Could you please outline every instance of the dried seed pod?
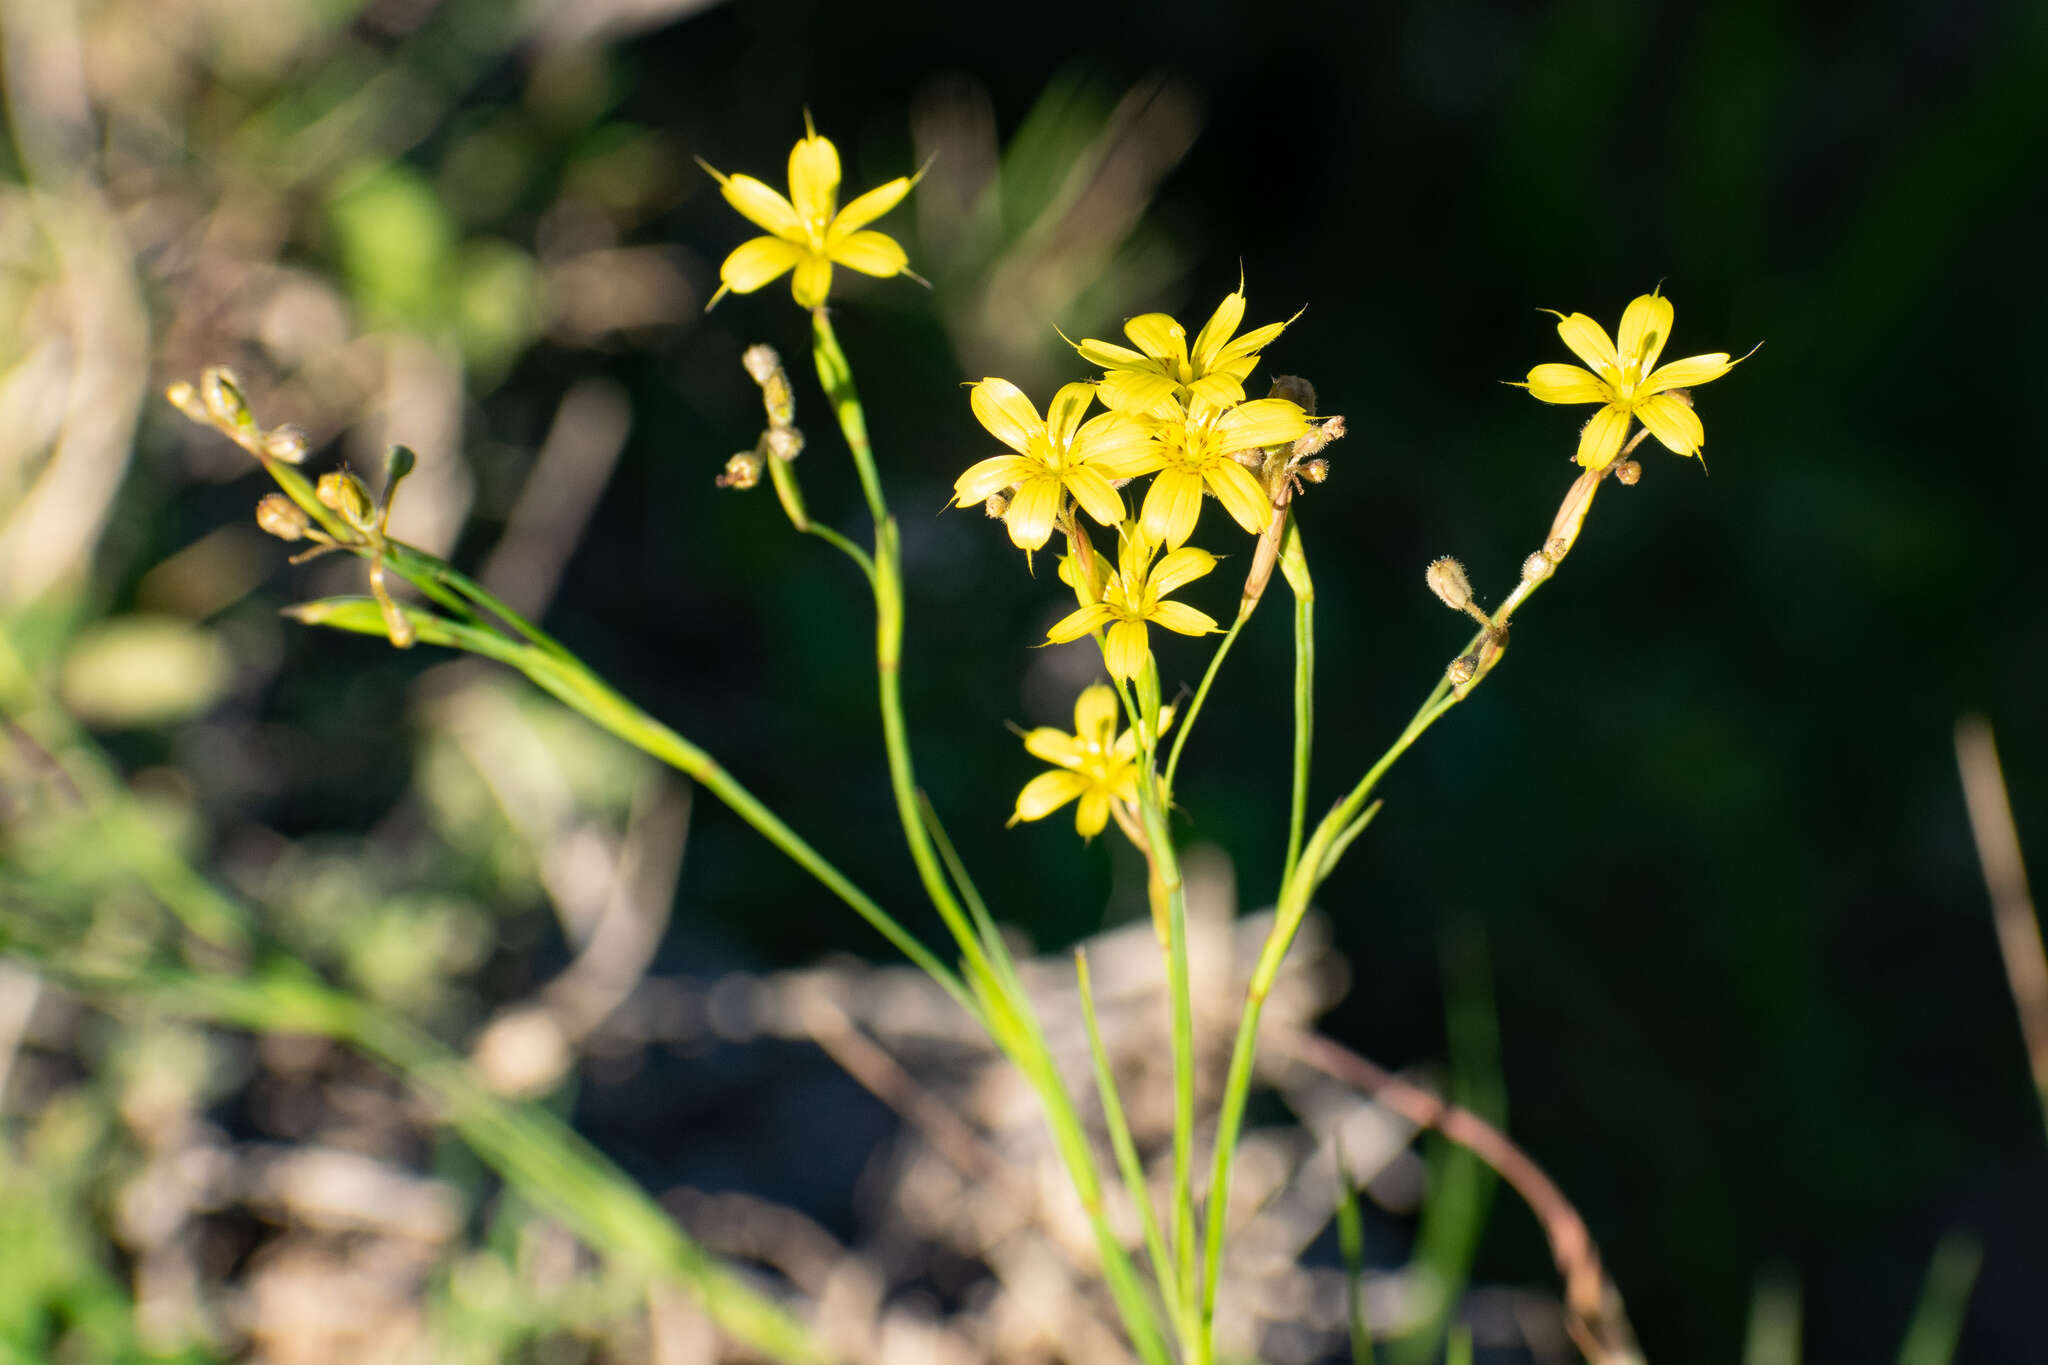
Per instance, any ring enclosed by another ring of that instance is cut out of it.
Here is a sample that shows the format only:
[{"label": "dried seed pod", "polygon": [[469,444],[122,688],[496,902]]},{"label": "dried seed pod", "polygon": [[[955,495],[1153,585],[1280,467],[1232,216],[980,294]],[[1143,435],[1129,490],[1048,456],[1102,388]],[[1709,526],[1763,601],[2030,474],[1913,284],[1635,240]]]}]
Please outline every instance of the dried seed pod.
[{"label": "dried seed pod", "polygon": [[334,511],[355,530],[367,530],[374,522],[374,504],[366,488],[356,476],[344,469],[333,471],[321,476],[316,486],[316,494],[320,502]]},{"label": "dried seed pod", "polygon": [[262,441],[262,453],[267,458],[294,465],[301,463],[309,451],[309,439],[304,429],[292,424],[286,424],[275,428],[264,434]]},{"label": "dried seed pod", "polygon": [[1613,467],[1613,475],[1623,486],[1633,486],[1639,482],[1642,472],[1641,464],[1633,460],[1622,460]]},{"label": "dried seed pod", "polygon": [[765,467],[762,457],[756,451],[743,451],[731,456],[715,482],[718,487],[746,490],[758,485]]},{"label": "dried seed pod", "polygon": [[1456,611],[1465,611],[1470,607],[1472,600],[1472,589],[1464,567],[1454,558],[1445,555],[1432,562],[1426,572],[1426,582],[1431,591],[1449,608]]},{"label": "dried seed pod", "polygon": [[256,511],[256,522],[262,530],[287,542],[302,540],[311,526],[311,520],[307,513],[283,493],[271,493],[259,501]]}]

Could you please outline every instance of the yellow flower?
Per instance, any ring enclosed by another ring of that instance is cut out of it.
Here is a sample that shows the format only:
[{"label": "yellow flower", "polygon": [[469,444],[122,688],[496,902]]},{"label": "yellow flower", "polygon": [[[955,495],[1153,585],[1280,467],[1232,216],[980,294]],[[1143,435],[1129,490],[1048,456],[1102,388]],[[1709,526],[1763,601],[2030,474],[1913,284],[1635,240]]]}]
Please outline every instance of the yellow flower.
[{"label": "yellow flower", "polygon": [[956,506],[974,507],[1002,488],[1016,489],[1005,517],[1012,543],[1028,551],[1042,548],[1050,538],[1066,492],[1100,524],[1115,525],[1124,518],[1124,504],[1111,479],[1132,477],[1150,454],[1151,436],[1142,423],[1122,414],[1105,412],[1084,423],[1081,419],[1094,399],[1093,385],[1072,383],[1058,390],[1043,420],[1029,399],[1014,384],[999,378],[986,378],[971,389],[970,404],[980,424],[1014,453],[980,461],[965,471],[955,484]]},{"label": "yellow flower", "polygon": [[741,174],[726,176],[700,159],[699,164],[719,182],[723,196],[742,215],[771,234],[744,242],[721,265],[721,286],[706,311],[728,292],[753,293],[793,269],[792,291],[798,305],[813,310],[826,302],[835,263],[881,279],[907,273],[907,255],[896,241],[882,232],[862,229],[896,206],[914,185],[917,177],[900,177],[862,195],[835,212],[841,173],[839,156],[832,142],[816,134],[806,113],[806,135],[792,149],[788,173],[790,195],[787,199],[760,180]]},{"label": "yellow flower", "polygon": [[[1091,838],[1105,828],[1112,800],[1135,803],[1139,771],[1137,732],[1131,729],[1117,735],[1118,703],[1112,687],[1098,683],[1083,690],[1074,707],[1075,732],[1071,735],[1050,727],[1035,728],[1023,737],[1027,751],[1055,767],[1031,780],[1019,793],[1010,823],[1041,819],[1077,798],[1076,829],[1085,838]],[[1171,724],[1172,708],[1166,708],[1161,717],[1161,731]]]},{"label": "yellow flower", "polygon": [[1258,362],[1260,349],[1278,336],[1288,323],[1267,324],[1232,339],[1243,316],[1245,301],[1242,287],[1226,297],[1199,333],[1190,352],[1184,326],[1166,313],[1151,313],[1132,318],[1125,325],[1126,336],[1139,347],[1137,351],[1095,339],[1085,339],[1075,347],[1085,359],[1106,369],[1100,385],[1102,400],[1110,409],[1160,417],[1168,416],[1167,404],[1228,406],[1246,398],[1242,383]]},{"label": "yellow flower", "polygon": [[1250,534],[1259,534],[1271,523],[1272,505],[1266,490],[1248,468],[1231,458],[1236,452],[1292,442],[1310,430],[1304,410],[1290,400],[1269,398],[1234,404],[1227,408],[1200,401],[1185,414],[1176,400],[1166,399],[1165,414],[1155,429],[1156,449],[1140,472],[1158,471],[1142,505],[1141,522],[1147,539],[1177,549],[1191,536],[1199,517],[1204,489],[1214,493],[1235,521]]},{"label": "yellow flower", "polygon": [[1626,309],[1620,327],[1619,350],[1602,327],[1586,314],[1559,314],[1559,336],[1592,370],[1557,362],[1534,366],[1523,385],[1537,399],[1552,404],[1598,403],[1603,405],[1583,427],[1576,460],[1593,471],[1607,468],[1620,452],[1633,419],[1638,420],[1668,448],[1682,455],[1699,455],[1703,441],[1703,426],[1688,401],[1670,390],[1693,388],[1723,376],[1734,366],[1728,353],[1706,353],[1656,367],[1673,322],[1673,307],[1668,300],[1654,293],[1636,298]]},{"label": "yellow flower", "polygon": [[1123,530],[1116,575],[1107,577],[1101,600],[1083,606],[1060,620],[1046,634],[1051,643],[1066,643],[1107,625],[1105,663],[1112,676],[1129,682],[1142,670],[1149,655],[1148,621],[1184,635],[1202,635],[1220,629],[1212,617],[1182,603],[1162,600],[1168,593],[1212,571],[1216,557],[1192,546],[1175,549],[1153,563],[1157,548],[1140,528],[1128,527]]}]

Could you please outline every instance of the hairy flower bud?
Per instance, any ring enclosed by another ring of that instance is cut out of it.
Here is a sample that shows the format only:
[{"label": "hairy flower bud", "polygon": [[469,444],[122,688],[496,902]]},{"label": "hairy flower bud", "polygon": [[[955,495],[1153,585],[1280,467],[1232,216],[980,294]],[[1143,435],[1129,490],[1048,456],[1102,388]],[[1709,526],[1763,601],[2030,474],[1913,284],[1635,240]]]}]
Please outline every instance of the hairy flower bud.
[{"label": "hairy flower bud", "polygon": [[1426,572],[1426,582],[1431,591],[1451,610],[1466,611],[1472,603],[1472,590],[1465,569],[1455,558],[1444,556],[1432,562]]},{"label": "hairy flower bud", "polygon": [[303,540],[312,523],[307,513],[283,493],[272,493],[259,500],[256,511],[256,519],[261,530],[287,542]]},{"label": "hairy flower bud", "polygon": [[776,372],[781,369],[781,361],[778,353],[772,346],[765,344],[756,344],[747,348],[742,357],[743,366],[757,384],[765,386]]},{"label": "hairy flower bud", "polygon": [[199,388],[200,395],[212,420],[224,430],[236,431],[254,428],[255,424],[244,397],[238,379],[230,369],[214,365],[203,372]]},{"label": "hairy flower bud", "polygon": [[1633,460],[1622,460],[1613,467],[1613,475],[1623,486],[1633,486],[1640,481],[1642,470],[1641,464]]},{"label": "hairy flower bud", "polygon": [[321,503],[334,511],[349,525],[359,531],[368,529],[373,523],[374,505],[366,488],[356,476],[344,469],[323,474],[316,485],[316,495]]},{"label": "hairy flower bud", "polygon": [[768,453],[776,459],[784,461],[792,460],[802,453],[807,443],[801,431],[793,426],[771,426],[764,434],[764,442]]},{"label": "hairy flower bud", "polygon": [[1527,557],[1522,565],[1521,574],[1523,581],[1530,583],[1538,583],[1550,576],[1555,566],[1552,560],[1539,551]]},{"label": "hairy flower bud", "polygon": [[309,448],[309,439],[305,431],[296,425],[285,424],[271,430],[263,435],[262,450],[264,457],[295,465],[301,463],[307,455]]},{"label": "hairy flower bud", "polygon": [[987,497],[983,503],[986,516],[991,519],[1000,520],[1007,514],[1013,495],[1007,490],[998,490]]},{"label": "hairy flower bud", "polygon": [[1328,460],[1323,458],[1317,458],[1305,462],[1298,469],[1298,474],[1312,484],[1320,484],[1326,481],[1330,468]]},{"label": "hairy flower bud", "polygon": [[741,490],[751,489],[758,485],[765,467],[762,457],[756,451],[745,451],[734,454],[727,461],[723,472],[715,480],[716,486]]},{"label": "hairy flower bud", "polygon": [[1446,671],[1449,681],[1455,685],[1461,686],[1471,681],[1477,674],[1479,663],[1477,655],[1464,655],[1452,660]]},{"label": "hairy flower bud", "polygon": [[1283,399],[1296,403],[1306,414],[1313,415],[1316,410],[1317,395],[1314,386],[1305,378],[1292,375],[1276,375],[1272,380],[1269,397]]}]

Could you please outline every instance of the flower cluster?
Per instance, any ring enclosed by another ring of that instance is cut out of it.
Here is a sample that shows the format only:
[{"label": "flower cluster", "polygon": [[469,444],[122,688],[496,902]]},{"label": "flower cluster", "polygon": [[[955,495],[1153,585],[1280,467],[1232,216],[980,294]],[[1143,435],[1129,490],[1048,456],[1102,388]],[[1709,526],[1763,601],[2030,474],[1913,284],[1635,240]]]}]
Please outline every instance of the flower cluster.
[{"label": "flower cluster", "polygon": [[[1189,545],[1208,493],[1244,532],[1260,537],[1274,528],[1300,473],[1291,457],[1297,443],[1316,444],[1320,428],[1300,403],[1284,396],[1247,400],[1244,385],[1264,349],[1288,324],[1279,321],[1239,333],[1246,301],[1241,283],[1189,343],[1185,326],[1164,312],[1133,317],[1124,328],[1130,347],[1090,338],[1075,345],[1082,358],[1103,369],[1101,379],[1061,387],[1042,416],[1029,398],[1007,379],[987,378],[972,387],[970,402],[977,420],[1008,452],[975,463],[955,481],[956,506],[984,505],[1005,522],[1013,545],[1034,552],[1059,534],[1069,543],[1061,576],[1075,591],[1080,605],[1047,633],[1053,644],[1097,634],[1111,676],[1133,682],[1151,662],[1148,623],[1191,636],[1218,630],[1216,619],[1168,596],[1214,568],[1217,556]],[[1113,557],[1095,544],[1080,512],[1118,537]],[[1150,475],[1141,501],[1127,486]]]}]

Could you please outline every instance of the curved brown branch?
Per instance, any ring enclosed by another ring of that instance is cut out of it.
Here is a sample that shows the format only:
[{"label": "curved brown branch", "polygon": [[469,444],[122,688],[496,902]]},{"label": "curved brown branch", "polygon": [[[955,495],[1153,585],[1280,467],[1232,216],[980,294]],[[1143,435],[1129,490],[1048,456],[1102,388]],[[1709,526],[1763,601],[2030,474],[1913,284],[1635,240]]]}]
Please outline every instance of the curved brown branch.
[{"label": "curved brown branch", "polygon": [[1565,1287],[1566,1325],[1582,1352],[1597,1365],[1640,1365],[1642,1358],[1617,1289],[1607,1276],[1584,1220],[1548,1175],[1506,1135],[1485,1120],[1384,1069],[1326,1037],[1299,1032],[1273,1034],[1268,1040],[1276,1051],[1353,1088],[1420,1127],[1431,1128],[1476,1155],[1516,1191],[1542,1224]]}]

